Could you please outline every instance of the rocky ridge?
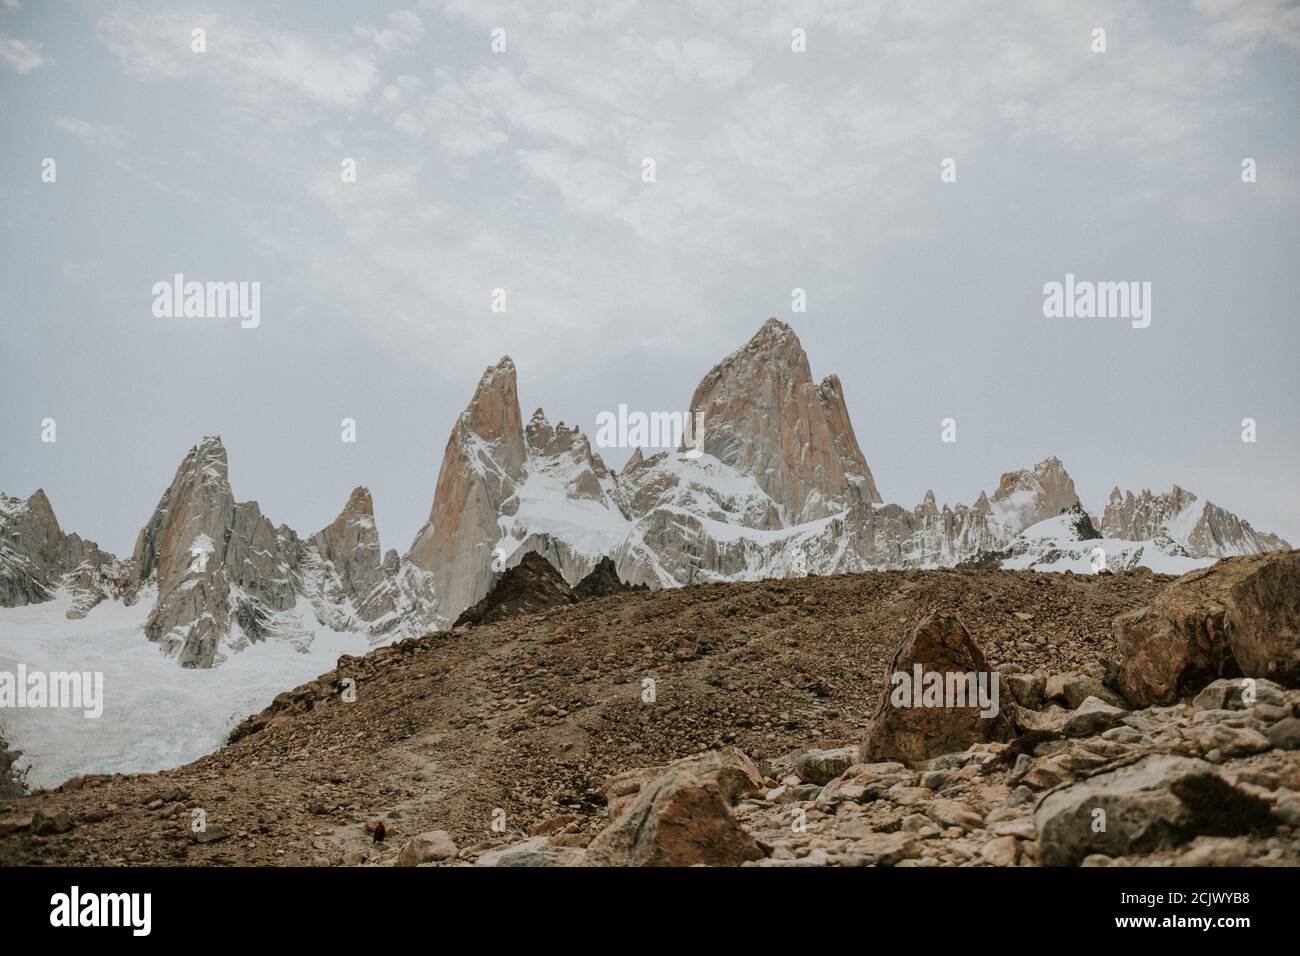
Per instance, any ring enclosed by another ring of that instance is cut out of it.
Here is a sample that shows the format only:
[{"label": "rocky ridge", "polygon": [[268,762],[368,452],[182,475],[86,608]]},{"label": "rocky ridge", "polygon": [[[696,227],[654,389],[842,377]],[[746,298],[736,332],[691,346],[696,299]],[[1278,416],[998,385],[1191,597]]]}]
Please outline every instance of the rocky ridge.
[{"label": "rocky ridge", "polygon": [[[283,696],[240,728],[220,752],[164,774],[84,778],[18,800],[0,820],[0,860],[11,863],[142,862],[409,865],[1066,865],[1295,865],[1300,862],[1300,689],[1257,676],[1208,678],[1171,705],[1140,706],[1122,696],[1122,619],[1160,604],[1174,581],[1139,570],[1086,576],[993,570],[918,570],[691,587],[598,598],[379,648]],[[933,639],[959,652],[955,665],[987,666],[999,675],[1007,732],[961,746],[962,709],[896,716],[945,753],[896,749],[904,737],[874,733],[891,690],[890,668]],[[1253,633],[1282,633],[1277,655],[1291,653],[1299,590],[1287,586],[1300,552],[1219,562],[1212,579],[1190,574],[1177,584],[1196,595],[1229,595],[1228,605],[1184,599]],[[192,808],[208,810],[208,835],[190,832]],[[390,841],[376,847],[366,831],[383,819]],[[1207,630],[1193,614],[1178,625],[1188,638]]]}]

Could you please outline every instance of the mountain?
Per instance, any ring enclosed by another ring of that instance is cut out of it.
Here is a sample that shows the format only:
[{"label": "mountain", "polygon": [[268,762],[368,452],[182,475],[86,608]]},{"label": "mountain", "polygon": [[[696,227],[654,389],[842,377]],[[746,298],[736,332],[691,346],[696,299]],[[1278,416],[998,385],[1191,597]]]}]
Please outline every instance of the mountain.
[{"label": "mountain", "polygon": [[1102,532],[1120,538],[1156,541],[1170,553],[1182,553],[1195,558],[1217,558],[1289,548],[1288,542],[1273,534],[1256,532],[1249,523],[1220,507],[1174,484],[1170,492],[1158,495],[1144,489],[1139,495],[1113,488],[1101,520]]},{"label": "mountain", "polygon": [[1100,547],[1111,570],[1145,566],[1178,573],[1222,557],[1288,547],[1285,541],[1176,486],[1167,494],[1113,492],[1100,520],[1088,518],[1064,465],[1055,457],[1007,474],[971,504],[939,505],[931,491],[914,507],[884,502],[848,415],[843,385],[834,374],[815,382],[806,354],[791,326],[770,318],[748,342],[705,373],[678,419],[692,427],[659,449],[636,447],[619,473],[610,470],[579,427],[550,422],[541,408],[525,424],[518,401],[517,368],[508,356],[486,369],[447,440],[428,518],[404,556],[381,549],[370,492],[357,487],[333,522],[307,538],[266,518],[255,501],[236,502],[228,478],[227,452],[218,437],[206,437],[188,452],[124,562],[61,529],[42,491],[25,501],[0,495],[0,606],[17,607],[69,594],[67,616],[79,618],[104,599],[151,603],[143,634],[186,667],[211,667],[254,643],[277,640],[303,651],[323,632],[356,633],[375,643],[447,627],[486,598],[499,581],[537,554],[566,588],[587,587],[599,594],[624,586],[657,587],[894,569],[987,566],[1089,571]]},{"label": "mountain", "polygon": [[77,535],[64,533],[44,492],[39,489],[26,500],[0,494],[0,607],[16,607],[48,601],[61,586],[73,594],[72,605],[65,614],[70,618],[83,618],[100,600],[121,595],[126,571],[115,557]]},{"label": "mountain", "polygon": [[[517,400],[517,369],[508,356],[487,370],[448,440],[428,522],[417,537],[406,559],[434,576],[438,619],[444,624],[489,593],[497,567],[517,562],[521,553],[543,553],[572,588],[606,556],[612,556],[617,579],[665,588],[701,582],[1009,562],[1044,567],[1091,567],[1093,545],[1084,549],[1073,520],[1054,521],[1066,512],[1083,514],[1075,484],[1058,458],[1003,474],[996,486],[970,504],[938,505],[932,492],[913,508],[884,502],[848,416],[843,387],[835,375],[815,384],[806,355],[791,327],[772,318],[743,346],[705,373],[687,408],[700,433],[674,450],[635,449],[620,473],[610,472],[579,428],[550,424],[541,408],[524,427]],[[1210,558],[1286,546],[1279,538],[1257,534],[1236,517],[1207,505],[1193,540],[1213,541],[1215,549],[1189,549],[1179,533],[1102,523],[1101,533],[1113,568],[1143,563],[1185,570]]]},{"label": "mountain", "polygon": [[209,436],[189,450],[137,539],[131,557],[122,561],[77,536],[63,533],[43,491],[24,501],[0,495],[0,606],[13,607],[49,601],[62,589],[72,595],[67,617],[82,618],[104,598],[119,598],[128,606],[152,601],[143,634],[186,667],[210,667],[251,644],[270,639],[286,641],[302,650],[322,628],[363,633],[374,639],[424,632],[432,622],[430,585],[423,573],[402,564],[395,551],[381,556],[370,494],[365,488],[356,489],[335,522],[304,541],[288,526],[273,526],[255,502],[236,502],[229,483],[227,453],[219,437]]}]

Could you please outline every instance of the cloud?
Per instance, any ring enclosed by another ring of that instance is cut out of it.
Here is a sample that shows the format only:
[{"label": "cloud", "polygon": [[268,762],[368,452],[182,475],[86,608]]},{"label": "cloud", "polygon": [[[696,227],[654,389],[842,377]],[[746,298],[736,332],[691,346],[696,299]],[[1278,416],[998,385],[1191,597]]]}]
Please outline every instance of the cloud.
[{"label": "cloud", "polygon": [[356,35],[370,40],[381,53],[390,53],[419,40],[424,32],[424,24],[419,15],[409,10],[399,10],[389,14],[388,19],[389,27],[375,27],[363,25],[354,26],[353,30]]},{"label": "cloud", "polygon": [[[1232,195],[1199,188],[1221,129],[1241,114],[1234,87],[1260,43],[1290,43],[1290,14],[1260,18],[1262,5],[1203,0],[1156,23],[1143,6],[1123,0],[1092,10],[1048,0],[1003,8],[963,0],[925,5],[805,0],[775,9],[729,0],[683,5],[579,4],[570,12],[542,11],[534,4],[457,0],[394,12],[376,24],[322,23],[310,33],[203,15],[120,8],[103,21],[105,39],[129,74],[207,84],[220,94],[207,120],[258,136],[248,160],[265,164],[286,214],[258,220],[259,245],[299,259],[305,285],[332,303],[347,303],[406,360],[428,348],[429,362],[478,361],[497,336],[487,294],[498,285],[509,288],[513,334],[540,350],[552,347],[554,330],[580,330],[609,349],[636,350],[648,336],[689,338],[708,317],[711,296],[726,300],[725,288],[814,263],[828,275],[851,276],[872,256],[951,233],[951,212],[933,200],[941,159],[956,156],[964,177],[1022,157],[1123,170],[1124,190],[1097,200],[1117,211],[1159,206],[1191,188],[1205,197],[1194,218],[1208,223]],[[656,309],[654,325],[611,337],[598,334],[626,305],[671,296],[672,309]],[[356,156],[360,180],[345,185],[322,153]],[[277,233],[277,220],[316,222],[323,211],[334,230]],[[208,29],[208,53],[190,53],[188,32],[198,24]],[[486,32],[499,25],[509,32],[507,53],[491,53]],[[1108,28],[1108,53],[1090,51],[1091,30],[1100,22]],[[808,53],[791,51],[790,30],[807,30]],[[641,162],[655,159],[657,182],[640,181]],[[330,170],[304,183],[294,170]]]},{"label": "cloud", "polygon": [[50,62],[41,52],[41,43],[25,40],[0,33],[0,65],[19,74],[26,74]]},{"label": "cloud", "polygon": [[119,127],[107,125],[97,125],[81,119],[69,117],[58,117],[53,121],[56,127],[75,136],[92,145],[120,150],[126,147],[126,132]]},{"label": "cloud", "polygon": [[[191,79],[213,83],[223,91],[233,91],[241,110],[291,120],[297,125],[313,122],[321,111],[357,110],[378,81],[374,46],[315,41],[290,31],[231,22],[206,14],[146,13],[132,6],[117,7],[101,24],[104,42],[118,55],[126,72],[151,79]],[[206,52],[198,53],[191,49],[191,33],[197,27],[206,31]]]}]

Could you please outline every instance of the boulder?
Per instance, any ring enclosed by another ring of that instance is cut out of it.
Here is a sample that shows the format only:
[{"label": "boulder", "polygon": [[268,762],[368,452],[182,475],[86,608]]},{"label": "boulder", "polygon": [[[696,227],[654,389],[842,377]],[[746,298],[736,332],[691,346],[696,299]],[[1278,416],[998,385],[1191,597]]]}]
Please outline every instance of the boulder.
[{"label": "boulder", "polygon": [[1128,711],[1111,705],[1096,697],[1090,696],[1080,704],[1074,712],[1065,720],[1063,731],[1065,735],[1079,737],[1095,735],[1118,725],[1127,716]]},{"label": "boulder", "polygon": [[1114,707],[1123,707],[1127,704],[1119,695],[1105,686],[1102,681],[1090,676],[1075,672],[1049,676],[1046,681],[1044,696],[1046,700],[1062,702],[1071,709],[1077,709],[1088,697],[1095,697]]},{"label": "boulder", "polygon": [[553,845],[548,837],[540,836],[484,853],[474,864],[478,867],[535,867],[580,866],[584,863],[585,851],[579,848]]},{"label": "boulder", "polygon": [[1135,762],[1053,791],[1044,796],[1035,812],[1040,864],[1048,866],[1075,866],[1092,853],[1114,856],[1145,852],[1175,846],[1196,835],[1232,836],[1256,829],[1271,829],[1269,803],[1229,784],[1206,761],[1173,755],[1149,755]]},{"label": "boulder", "polygon": [[[1015,733],[1008,717],[999,706],[991,716],[983,716],[977,704],[973,706],[912,706],[915,698],[909,693],[896,694],[893,675],[905,675],[911,681],[917,664],[923,672],[937,672],[944,675],[973,673],[987,682],[991,693],[1001,675],[992,673],[985,658],[963,623],[950,611],[935,611],[926,616],[900,645],[891,662],[869,735],[862,748],[863,763],[896,760],[914,767],[935,756],[967,750],[974,743],[1012,740]],[[896,697],[906,705],[894,705]]]},{"label": "boulder", "polygon": [[447,830],[434,830],[417,835],[404,844],[399,854],[396,865],[402,867],[410,867],[430,862],[455,859],[460,851]]},{"label": "boulder", "polygon": [[1138,706],[1171,704],[1222,677],[1244,676],[1269,679],[1287,687],[1300,682],[1300,551],[1289,550],[1227,558],[1210,567],[1184,575],[1159,594],[1151,606],[1121,615],[1112,622],[1121,660],[1120,682],[1126,697]]},{"label": "boulder", "polygon": [[1241,709],[1258,704],[1285,706],[1285,699],[1281,687],[1269,680],[1249,678],[1221,678],[1210,683],[1195,698],[1193,703],[1196,710],[1228,710]]},{"label": "boulder", "polygon": [[1288,717],[1271,725],[1267,731],[1267,736],[1271,745],[1277,749],[1288,750],[1300,750],[1300,718]]},{"label": "boulder", "polygon": [[1025,708],[1035,710],[1043,705],[1046,682],[1044,677],[1039,674],[1008,674],[1003,676],[1003,683],[1016,703]]},{"label": "boulder", "polygon": [[858,749],[853,746],[831,750],[813,750],[803,753],[796,761],[794,771],[801,781],[820,786],[825,785],[840,775],[856,762]]},{"label": "boulder", "polygon": [[48,814],[40,810],[33,811],[30,827],[30,832],[39,836],[44,836],[65,833],[71,830],[76,826],[68,811],[56,810]]},{"label": "boulder", "polygon": [[586,853],[586,864],[601,866],[689,866],[697,864],[732,866],[763,857],[762,850],[734,819],[731,808],[742,796],[764,786],[756,766],[744,754],[734,749],[682,759],[668,766],[663,773],[643,785],[631,805],[591,841]]}]

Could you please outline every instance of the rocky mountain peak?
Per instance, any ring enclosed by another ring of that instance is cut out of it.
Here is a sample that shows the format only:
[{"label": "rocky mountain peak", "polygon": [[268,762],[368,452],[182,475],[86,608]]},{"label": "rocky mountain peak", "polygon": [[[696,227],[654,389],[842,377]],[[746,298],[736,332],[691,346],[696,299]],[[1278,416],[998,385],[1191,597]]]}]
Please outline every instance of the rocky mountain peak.
[{"label": "rocky mountain peak", "polygon": [[517,393],[516,367],[512,359],[506,355],[496,365],[488,367],[481,377],[472,399],[462,416],[462,420],[468,430],[485,441],[498,446],[506,453],[523,447],[523,428]]},{"label": "rocky mountain peak", "polygon": [[859,502],[881,500],[852,430],[838,379],[828,377],[819,388],[813,381],[807,357],[791,326],[770,318],[744,347],[728,356],[703,377],[691,400],[690,411],[703,417],[702,450],[754,480],[781,510],[787,524],[830,516]]},{"label": "rocky mountain peak", "polygon": [[991,497],[990,503],[1006,526],[1017,531],[1070,509],[1079,499],[1072,479],[1058,457],[1049,457],[1031,468],[1003,474],[999,486]]},{"label": "rocky mountain peak", "polygon": [[[440,614],[450,619],[484,595],[491,581],[492,548],[501,535],[497,517],[503,513],[511,513],[518,508],[517,485],[525,479],[528,450],[518,401],[515,364],[508,356],[484,371],[468,407],[460,416],[446,445],[429,518],[419,532],[405,558],[414,566],[430,575]],[[536,441],[546,434],[550,424],[535,414],[531,422]]]}]

